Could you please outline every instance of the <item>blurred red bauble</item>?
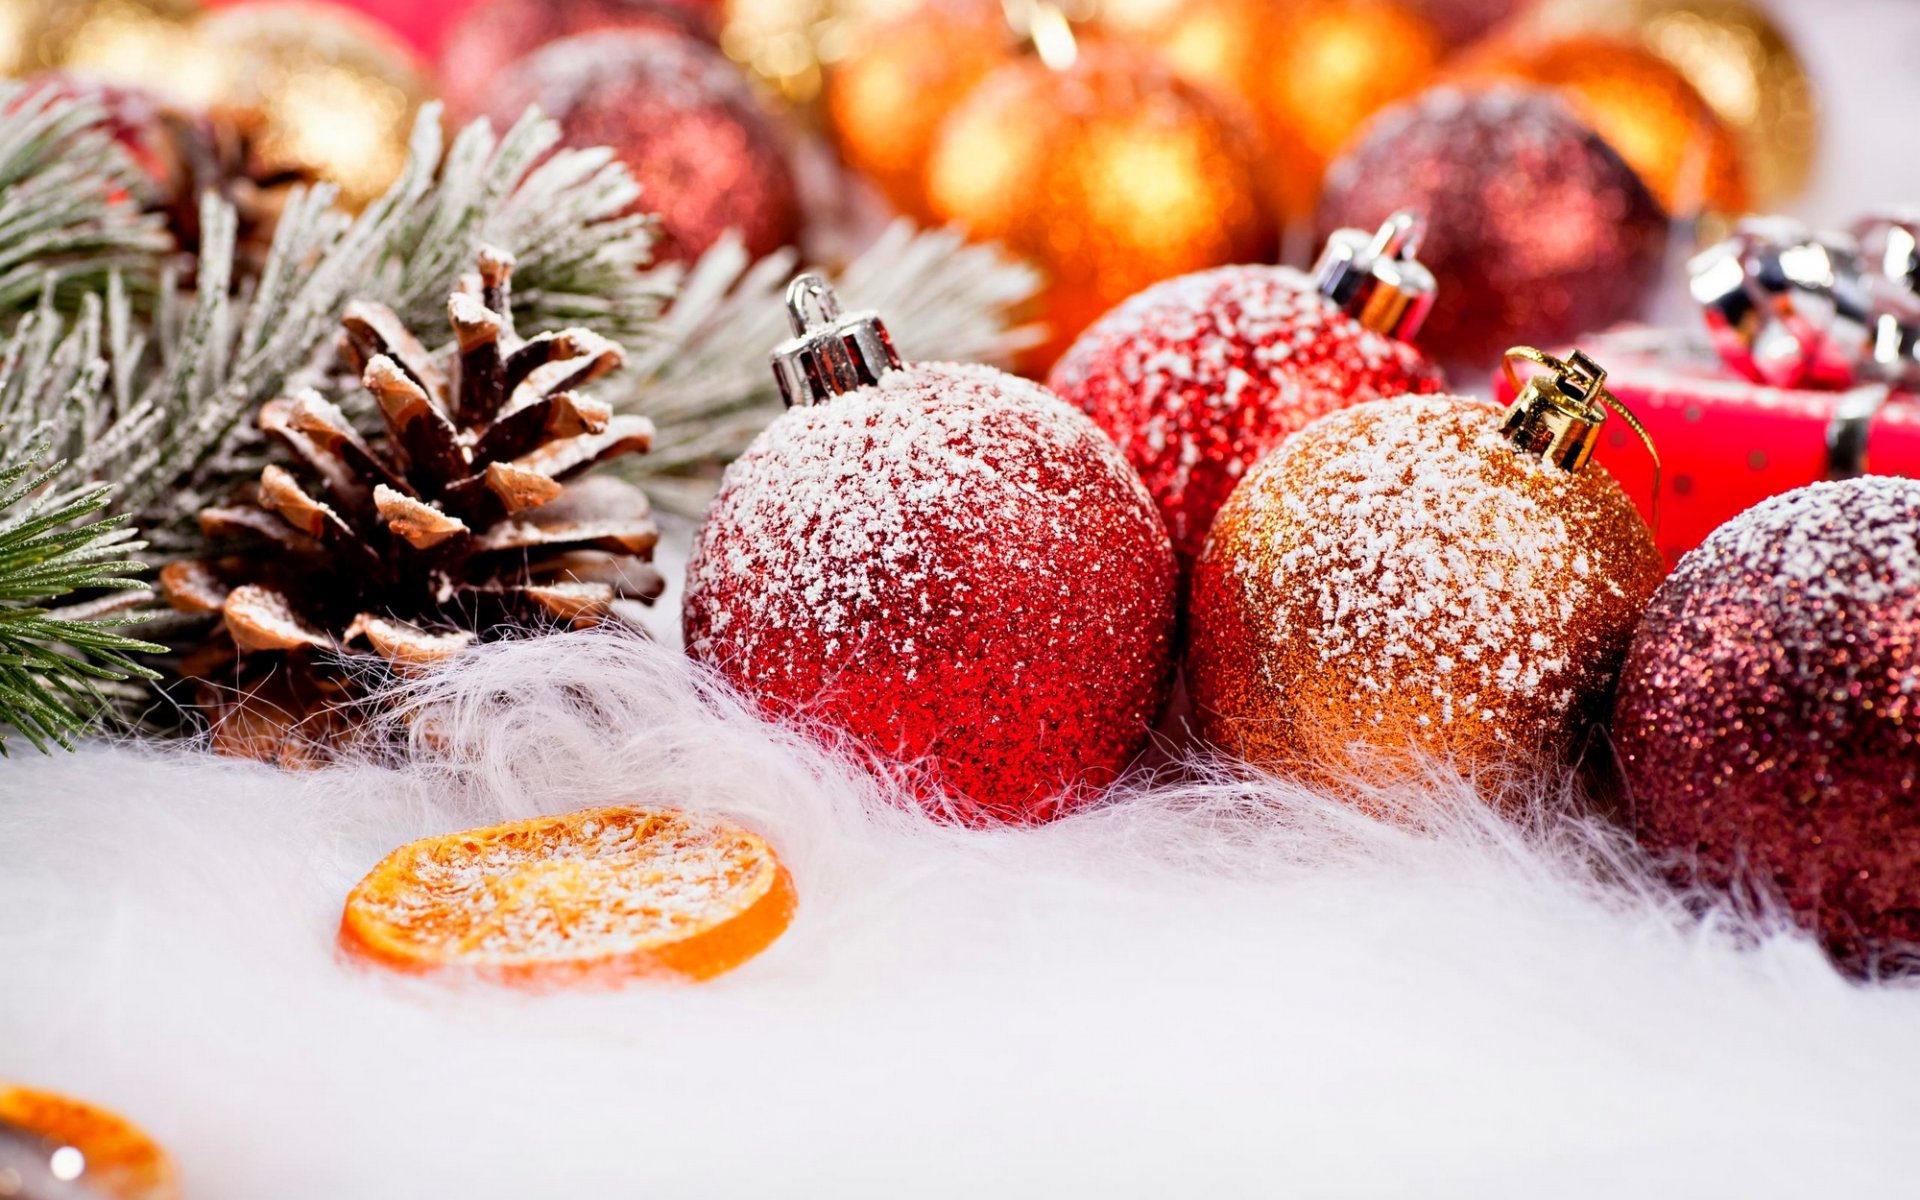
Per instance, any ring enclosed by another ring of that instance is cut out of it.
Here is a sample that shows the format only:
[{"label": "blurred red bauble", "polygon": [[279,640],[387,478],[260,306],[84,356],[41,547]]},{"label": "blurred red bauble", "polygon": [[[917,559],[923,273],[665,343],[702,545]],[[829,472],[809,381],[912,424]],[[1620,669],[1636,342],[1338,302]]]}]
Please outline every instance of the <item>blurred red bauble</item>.
[{"label": "blurred red bauble", "polygon": [[1233,266],[1178,278],[1143,291],[1092,326],[1056,365],[1047,382],[1055,392],[1083,409],[1122,447],[1161,507],[1183,569],[1192,566],[1215,515],[1247,468],[1300,427],[1339,407],[1403,393],[1439,391],[1443,382],[1438,370],[1410,345],[1367,328],[1317,292],[1312,278],[1287,267]]},{"label": "blurred red bauble", "polygon": [[645,189],[639,207],[660,217],[660,260],[692,261],[730,229],[738,230],[751,254],[760,257],[796,240],[802,217],[795,180],[776,128],[736,68],[712,48],[690,38],[656,31],[614,31],[588,34],[554,42],[505,70],[491,90],[485,112],[499,125],[511,124],[533,103],[560,123],[566,145],[580,147],[611,146]]},{"label": "blurred red bauble", "polygon": [[[931,809],[970,823],[1031,822],[1055,817],[1122,770],[1143,747],[1171,680],[1175,571],[1171,546],[1147,493],[1118,451],[1084,415],[1030,382],[983,366],[900,364],[888,346],[876,369],[851,373],[875,381],[812,397],[779,417],[729,469],[691,555],[683,620],[687,649],[776,714],[822,721],[880,757],[923,772],[920,794]],[[874,319],[857,316],[803,334],[837,356],[850,344],[879,348],[885,339],[840,332]]]},{"label": "blurred red bauble", "polygon": [[1766,501],[1724,525],[1682,561],[1655,597],[1629,651],[1613,719],[1634,830],[1646,847],[1716,887],[1749,879],[1778,890],[1798,919],[1819,933],[1842,961],[1864,967],[1879,953],[1911,951],[1920,940],[1920,480],[1871,477],[1809,486]]},{"label": "blurred red bauble", "polygon": [[1668,225],[1660,204],[1631,168],[1555,94],[1543,89],[1500,86],[1478,91],[1439,89],[1376,117],[1329,171],[1317,221],[1322,235],[1341,227],[1373,228],[1398,209],[1423,213],[1432,231],[1421,252],[1439,284],[1439,295],[1421,341],[1441,361],[1486,365],[1516,342],[1557,343],[1636,314],[1657,279]]},{"label": "blurred red bauble", "polygon": [[506,67],[551,42],[584,33],[624,29],[655,30],[712,41],[715,37],[713,14],[697,0],[570,0],[565,4],[546,0],[480,0],[448,30],[439,55],[439,73],[444,98],[457,114],[485,112],[495,81]]}]

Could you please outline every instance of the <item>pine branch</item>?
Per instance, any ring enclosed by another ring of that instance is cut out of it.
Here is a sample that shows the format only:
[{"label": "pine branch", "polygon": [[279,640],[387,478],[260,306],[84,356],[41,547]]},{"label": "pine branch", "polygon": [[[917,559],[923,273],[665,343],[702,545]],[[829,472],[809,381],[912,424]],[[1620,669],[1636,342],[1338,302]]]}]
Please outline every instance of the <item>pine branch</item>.
[{"label": "pine branch", "polygon": [[107,276],[117,270],[150,274],[171,245],[161,217],[144,213],[137,199],[148,181],[107,128],[107,112],[94,100],[60,95],[51,89],[0,81],[0,221],[0,310],[13,311],[31,306],[45,291],[68,303],[104,286]]},{"label": "pine branch", "polygon": [[[144,565],[127,557],[143,548],[125,517],[97,517],[108,501],[109,485],[55,488],[67,465],[64,461],[40,468],[47,448],[42,444],[0,461],[0,728],[11,726],[43,753],[53,745],[70,746],[73,737],[87,727],[106,703],[102,683],[159,677],[129,657],[164,649],[110,631],[142,619],[123,605],[95,604],[86,610],[53,608],[51,602],[81,591],[138,594],[145,588],[136,577]],[[0,756],[8,749],[0,733]]]},{"label": "pine branch", "polygon": [[[150,277],[158,298],[149,326],[140,325],[117,274],[107,279],[103,296],[85,296],[71,328],[64,327],[50,291],[22,325],[11,400],[0,390],[0,413],[73,455],[79,475],[115,484],[114,511],[137,514],[143,527],[166,544],[193,536],[179,525],[224,490],[230,480],[256,468],[260,445],[249,420],[267,400],[324,374],[343,308],[354,297],[383,301],[415,321],[436,323],[447,293],[484,238],[518,247],[518,311],[539,324],[586,323],[615,337],[645,334],[665,296],[641,271],[653,239],[646,218],[626,215],[639,188],[605,150],[553,152],[558,128],[531,113],[501,138],[480,122],[461,133],[443,164],[438,110],[429,106],[416,125],[408,167],[388,193],[352,221],[335,209],[330,186],[292,194],[258,278],[236,280],[236,217],[231,205],[211,195],[202,198],[202,245],[191,290],[163,271]],[[21,139],[25,117],[0,117],[0,147]]]}]

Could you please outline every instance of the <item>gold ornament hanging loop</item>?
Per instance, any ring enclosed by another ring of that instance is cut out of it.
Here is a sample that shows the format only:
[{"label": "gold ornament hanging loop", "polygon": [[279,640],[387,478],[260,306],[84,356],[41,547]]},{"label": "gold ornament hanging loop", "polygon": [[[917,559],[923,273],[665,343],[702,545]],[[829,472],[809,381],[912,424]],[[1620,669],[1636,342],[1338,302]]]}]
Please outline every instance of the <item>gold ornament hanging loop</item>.
[{"label": "gold ornament hanging loop", "polygon": [[[1662,463],[1652,436],[1636,415],[1605,387],[1606,369],[1578,348],[1564,361],[1530,345],[1510,348],[1503,357],[1502,368],[1515,396],[1501,431],[1519,450],[1569,471],[1580,470],[1590,460],[1609,410],[1618,414],[1644,445],[1653,464],[1652,525],[1657,530]],[[1515,364],[1523,360],[1543,368],[1544,373],[1524,380]]]}]

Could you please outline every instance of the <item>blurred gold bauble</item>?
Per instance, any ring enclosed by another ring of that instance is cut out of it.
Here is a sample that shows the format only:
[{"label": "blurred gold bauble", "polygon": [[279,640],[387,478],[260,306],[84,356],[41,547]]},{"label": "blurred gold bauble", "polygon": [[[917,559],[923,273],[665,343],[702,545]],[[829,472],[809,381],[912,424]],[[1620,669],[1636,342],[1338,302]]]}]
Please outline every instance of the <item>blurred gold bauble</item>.
[{"label": "blurred gold bauble", "polygon": [[1624,158],[1672,215],[1688,218],[1706,212],[1738,215],[1746,212],[1751,203],[1740,141],[1675,67],[1647,50],[1609,36],[1578,35],[1544,41],[1500,41],[1473,54],[1456,73],[1463,78],[1512,78],[1557,88],[1583,120]]},{"label": "blurred gold bauble", "polygon": [[1808,180],[1818,141],[1817,96],[1795,49],[1753,0],[1544,0],[1521,17],[1505,36],[1538,40],[1579,33],[1602,34],[1633,42],[1676,67],[1740,140],[1752,202],[1768,208],[1800,190]]},{"label": "blurred gold bauble", "polygon": [[935,138],[947,114],[988,74],[1017,55],[1013,35],[996,0],[932,0],[923,9],[874,27],[827,75],[826,104],[836,139],[847,163],[871,177],[899,210],[924,219],[929,213],[925,198],[925,168]]},{"label": "blurred gold bauble", "polygon": [[1434,75],[1447,49],[1441,37],[1413,6],[1391,0],[1196,0],[1172,5],[1161,0],[1114,0],[1102,9],[1102,27],[1118,37],[1155,48],[1190,79],[1237,94],[1259,114],[1267,135],[1275,170],[1274,190],[1285,216],[1310,214],[1326,164],[1367,118],[1387,104],[1421,90]]},{"label": "blurred gold bauble", "polygon": [[172,82],[181,64],[181,50],[190,40],[189,25],[200,9],[197,0],[0,0],[0,73],[18,77],[53,68],[123,86],[164,86]]},{"label": "blurred gold bauble", "polygon": [[298,169],[339,184],[343,201],[356,209],[378,197],[403,170],[414,117],[433,92],[427,77],[407,46],[377,23],[350,10],[327,4],[293,0],[224,9],[198,22],[191,69],[181,73],[192,80],[193,99],[234,116],[251,134],[261,169]]},{"label": "blurred gold bauble", "polygon": [[1526,768],[1575,753],[1581,733],[1599,715],[1634,627],[1664,570],[1651,534],[1628,497],[1598,463],[1568,468],[1521,450],[1502,433],[1503,413],[1486,401],[1443,396],[1405,396],[1344,409],[1296,434],[1249,472],[1217,516],[1193,577],[1188,681],[1206,737],[1256,763],[1323,779],[1399,776],[1435,759],[1469,772]]},{"label": "blurred gold bauble", "polygon": [[1276,230],[1259,196],[1265,169],[1256,130],[1235,105],[1177,76],[1148,51],[1117,45],[1084,46],[1071,64],[1052,69],[1037,59],[1015,60],[992,73],[945,122],[928,165],[928,195],[935,214],[982,240],[997,240],[1037,264],[1049,281],[1041,301],[1052,339],[1021,362],[1027,372],[1041,371],[1093,320],[1128,296],[1159,280],[1225,263],[1268,261],[1278,248]]}]

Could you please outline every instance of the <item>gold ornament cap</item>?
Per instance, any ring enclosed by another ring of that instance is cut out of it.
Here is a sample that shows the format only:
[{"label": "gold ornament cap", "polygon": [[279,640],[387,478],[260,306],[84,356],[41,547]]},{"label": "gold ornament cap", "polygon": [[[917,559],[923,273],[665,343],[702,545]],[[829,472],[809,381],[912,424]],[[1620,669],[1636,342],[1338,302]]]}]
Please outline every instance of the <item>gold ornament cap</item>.
[{"label": "gold ornament cap", "polygon": [[795,277],[785,295],[794,336],[776,347],[769,357],[782,397],[788,407],[814,404],[876,383],[881,375],[902,368],[902,362],[882,321],[871,311],[842,314],[835,291],[823,276],[810,273]]},{"label": "gold ornament cap", "polygon": [[[1657,492],[1660,463],[1647,429],[1605,388],[1606,369],[1578,348],[1564,361],[1530,346],[1511,348],[1503,358],[1503,368],[1516,395],[1502,426],[1502,434],[1522,453],[1547,461],[1565,471],[1578,471],[1589,462],[1610,409],[1619,414],[1642,440],[1653,459]],[[1515,363],[1531,362],[1544,370],[1523,382]]]},{"label": "gold ornament cap", "polygon": [[1437,287],[1433,276],[1415,257],[1425,231],[1425,220],[1411,211],[1395,212],[1375,233],[1345,227],[1331,234],[1314,270],[1315,289],[1366,328],[1399,340],[1411,342],[1433,306]]}]

